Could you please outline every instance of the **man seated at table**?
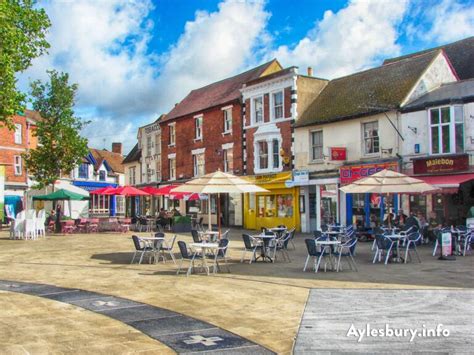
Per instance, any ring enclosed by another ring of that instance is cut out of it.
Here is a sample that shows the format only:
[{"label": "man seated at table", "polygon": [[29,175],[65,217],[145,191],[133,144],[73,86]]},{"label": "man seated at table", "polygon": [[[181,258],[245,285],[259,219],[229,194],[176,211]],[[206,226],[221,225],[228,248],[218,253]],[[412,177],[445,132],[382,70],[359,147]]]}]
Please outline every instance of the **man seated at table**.
[{"label": "man seated at table", "polygon": [[164,229],[169,223],[170,225],[170,218],[167,211],[163,208],[161,208],[157,219],[157,225],[162,225],[160,226]]}]

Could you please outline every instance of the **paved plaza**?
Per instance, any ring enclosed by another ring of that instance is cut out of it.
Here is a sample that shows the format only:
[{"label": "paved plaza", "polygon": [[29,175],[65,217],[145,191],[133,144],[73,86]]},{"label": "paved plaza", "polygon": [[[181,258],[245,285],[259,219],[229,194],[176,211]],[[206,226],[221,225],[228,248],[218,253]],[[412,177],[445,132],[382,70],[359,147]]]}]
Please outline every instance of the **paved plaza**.
[{"label": "paved plaza", "polygon": [[[176,274],[177,267],[170,261],[156,264],[130,264],[133,252],[132,233],[122,234],[107,233],[101,234],[56,235],[35,241],[9,240],[7,231],[0,232],[0,344],[5,353],[19,354],[60,353],[184,353],[188,352],[235,353],[272,353],[287,354],[333,350],[341,352],[372,351],[368,342],[355,343],[353,338],[338,339],[336,334],[320,333],[320,329],[346,329],[353,323],[359,327],[368,322],[377,327],[387,319],[397,326],[402,318],[406,327],[416,327],[425,320],[430,326],[437,322],[454,326],[459,321],[465,325],[446,344],[454,347],[473,333],[472,316],[467,311],[472,306],[474,279],[472,256],[458,257],[456,261],[439,261],[431,255],[431,247],[420,247],[422,263],[394,264],[371,264],[370,243],[359,243],[356,258],[359,271],[354,273],[346,268],[341,272],[302,272],[306,254],[303,235],[297,235],[296,249],[289,251],[291,262],[240,264],[242,246],[241,230],[232,230],[230,240],[230,273],[223,272],[213,276]],[[421,351],[420,342],[413,343],[400,349],[406,351]],[[191,236],[178,234],[178,240],[191,241]],[[396,313],[383,313],[388,309],[397,309]],[[179,252],[175,244],[175,256]]]}]

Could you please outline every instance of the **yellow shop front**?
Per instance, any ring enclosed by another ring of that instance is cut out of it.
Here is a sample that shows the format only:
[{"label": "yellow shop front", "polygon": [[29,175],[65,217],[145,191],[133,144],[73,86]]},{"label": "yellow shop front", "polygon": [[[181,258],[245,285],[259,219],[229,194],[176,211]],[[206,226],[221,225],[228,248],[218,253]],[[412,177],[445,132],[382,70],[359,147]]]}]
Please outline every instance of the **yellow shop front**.
[{"label": "yellow shop front", "polygon": [[255,229],[259,230],[263,227],[270,228],[280,225],[284,225],[289,228],[295,228],[300,231],[299,194],[299,187],[286,187],[291,186],[292,176],[292,172],[282,172],[273,174],[253,176],[246,177],[255,184],[269,191],[268,192],[247,194],[244,194],[244,227],[248,229]]}]

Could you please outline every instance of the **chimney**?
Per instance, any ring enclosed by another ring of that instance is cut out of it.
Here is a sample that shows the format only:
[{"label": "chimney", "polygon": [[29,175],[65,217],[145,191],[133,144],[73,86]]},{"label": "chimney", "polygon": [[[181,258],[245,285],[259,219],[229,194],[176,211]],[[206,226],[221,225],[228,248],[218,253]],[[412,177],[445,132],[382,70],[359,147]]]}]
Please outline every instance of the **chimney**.
[{"label": "chimney", "polygon": [[307,67],[307,76],[313,77],[311,76],[313,76],[313,68],[311,67]]},{"label": "chimney", "polygon": [[112,151],[113,153],[117,153],[121,155],[122,155],[122,143],[121,143],[116,142],[112,143]]}]

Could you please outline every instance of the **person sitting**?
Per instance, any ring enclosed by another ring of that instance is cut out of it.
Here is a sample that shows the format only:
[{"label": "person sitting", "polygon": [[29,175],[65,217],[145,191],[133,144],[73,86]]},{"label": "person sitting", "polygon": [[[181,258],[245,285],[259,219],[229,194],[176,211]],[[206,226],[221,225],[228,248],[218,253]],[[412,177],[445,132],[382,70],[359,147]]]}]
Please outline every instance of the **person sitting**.
[{"label": "person sitting", "polygon": [[157,225],[159,224],[163,229],[167,228],[165,227],[170,224],[170,218],[167,211],[163,208],[161,208],[159,213],[157,221]]},{"label": "person sitting", "polygon": [[405,225],[407,217],[408,216],[403,213],[403,210],[400,209],[395,219],[395,225],[399,227],[403,227]]},{"label": "person sitting", "polygon": [[181,214],[176,208],[175,206],[171,211],[171,212],[174,218],[176,216],[181,216]]}]

